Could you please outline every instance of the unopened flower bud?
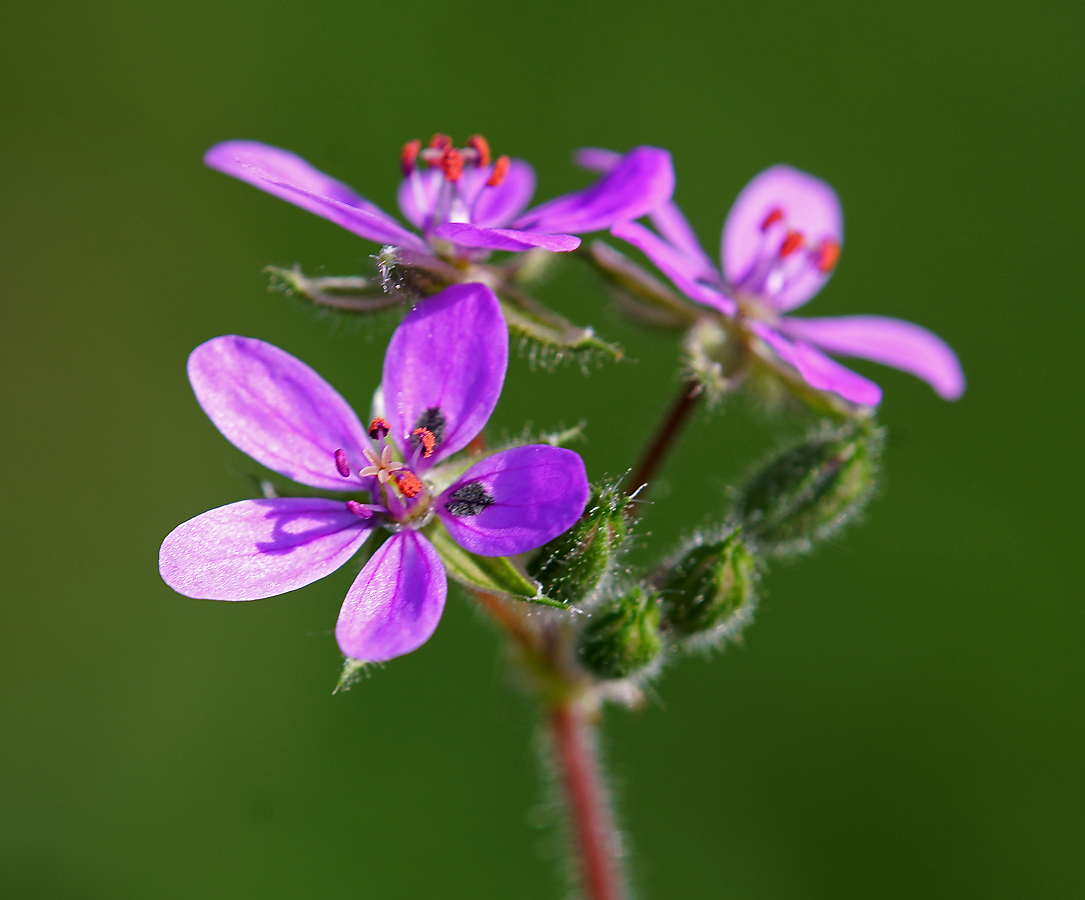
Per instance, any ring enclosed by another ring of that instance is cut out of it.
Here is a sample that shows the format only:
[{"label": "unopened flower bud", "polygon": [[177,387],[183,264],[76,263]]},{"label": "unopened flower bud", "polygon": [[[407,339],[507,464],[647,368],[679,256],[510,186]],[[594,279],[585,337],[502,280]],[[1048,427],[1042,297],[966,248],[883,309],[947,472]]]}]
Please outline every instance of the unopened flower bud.
[{"label": "unopened flower bud", "polygon": [[541,584],[543,591],[549,598],[563,603],[575,605],[583,601],[600,583],[616,559],[623,545],[627,532],[624,510],[630,500],[615,485],[595,486],[584,513],[572,528],[543,546],[528,566],[528,573]]},{"label": "unopened flower bud", "polygon": [[612,679],[624,678],[646,667],[661,653],[659,597],[651,589],[638,585],[625,593],[607,601],[592,614],[582,635],[579,650],[582,662],[589,670],[603,678]]},{"label": "unopened flower bud", "polygon": [[753,475],[738,498],[736,508],[746,530],[762,548],[776,555],[807,551],[815,541],[826,538],[857,516],[872,495],[878,474],[885,432],[868,421],[817,430],[803,442],[779,454]]},{"label": "unopened flower bud", "polygon": [[756,601],[755,588],[759,564],[742,539],[740,530],[734,529],[719,535],[696,538],[677,555],[660,582],[666,622],[678,636],[686,637],[711,631],[733,632],[749,621]]}]

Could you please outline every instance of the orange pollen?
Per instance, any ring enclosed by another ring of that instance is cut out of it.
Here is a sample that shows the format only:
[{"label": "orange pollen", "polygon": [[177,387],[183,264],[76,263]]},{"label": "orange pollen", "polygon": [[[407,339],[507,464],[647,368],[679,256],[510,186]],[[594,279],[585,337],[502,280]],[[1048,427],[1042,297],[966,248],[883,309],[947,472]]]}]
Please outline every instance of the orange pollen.
[{"label": "orange pollen", "polygon": [[376,417],[369,426],[368,433],[370,438],[376,440],[385,436],[389,433],[390,429],[389,423],[383,417]]},{"label": "orange pollen", "polygon": [[781,208],[777,207],[770,211],[762,222],[760,227],[763,232],[768,230],[772,225],[783,220],[785,216]]},{"label": "orange pollen", "polygon": [[510,164],[510,158],[506,155],[501,155],[494,163],[492,174],[485,184],[491,187],[495,187],[501,184],[504,180],[508,172]]},{"label": "orange pollen", "polygon": [[464,159],[460,151],[450,147],[444,151],[440,164],[445,176],[448,181],[456,182],[463,175]]},{"label": "orange pollen", "polygon": [[442,151],[452,147],[452,139],[447,135],[442,133],[438,133],[433,135],[428,144],[430,148]]},{"label": "orange pollen", "polygon": [[474,135],[467,141],[467,146],[474,149],[478,155],[477,165],[481,166],[486,166],[490,164],[491,158],[491,151],[487,140],[482,135]]},{"label": "orange pollen", "polygon": [[416,139],[407,142],[402,149],[400,157],[401,168],[405,177],[409,175],[414,169],[421,147],[421,141]]},{"label": "orange pollen", "polygon": [[785,258],[799,248],[803,243],[803,236],[801,232],[793,230],[788,232],[780,248],[779,253],[780,258]]},{"label": "orange pollen", "polygon": [[412,432],[412,436],[418,437],[419,444],[423,447],[423,457],[428,458],[432,455],[436,440],[435,436],[429,429],[423,428],[417,428]]},{"label": "orange pollen", "polygon": [[827,239],[823,241],[818,250],[815,264],[820,271],[826,274],[834,269],[839,259],[841,251],[841,245],[836,241],[831,239]]},{"label": "orange pollen", "polygon": [[420,493],[423,489],[423,485],[416,475],[408,470],[404,469],[393,473],[393,477],[399,490],[407,499],[411,499]]}]

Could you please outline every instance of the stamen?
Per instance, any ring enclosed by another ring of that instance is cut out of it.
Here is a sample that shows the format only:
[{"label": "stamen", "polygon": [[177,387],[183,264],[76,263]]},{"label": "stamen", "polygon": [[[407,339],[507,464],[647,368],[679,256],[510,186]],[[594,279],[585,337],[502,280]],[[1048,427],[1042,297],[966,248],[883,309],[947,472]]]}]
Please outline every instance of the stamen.
[{"label": "stamen", "polygon": [[342,477],[347,478],[351,475],[350,469],[347,463],[345,453],[343,449],[337,449],[334,453],[334,458],[336,467],[339,473]]},{"label": "stamen", "polygon": [[776,207],[771,210],[762,222],[760,228],[762,232],[766,231],[774,224],[783,220],[784,218],[784,214],[782,208]]},{"label": "stamen", "polygon": [[451,182],[458,181],[463,174],[464,160],[462,153],[454,148],[450,147],[443,152],[440,164],[446,179]]},{"label": "stamen", "polygon": [[480,135],[474,135],[467,141],[467,146],[475,150],[477,154],[477,165],[481,167],[489,165],[491,160],[491,153],[489,145],[486,139]]},{"label": "stamen", "polygon": [[449,135],[441,133],[437,133],[432,136],[429,142],[428,146],[433,149],[443,151],[452,147],[452,141]]},{"label": "stamen", "polygon": [[504,180],[508,172],[510,164],[510,158],[506,155],[502,155],[495,161],[492,173],[486,184],[491,187],[495,187],[501,184]]},{"label": "stamen", "polygon": [[435,442],[439,443],[443,439],[444,433],[447,423],[446,417],[440,408],[435,406],[426,409],[419,417],[415,424],[416,429],[424,428],[431,432],[434,436]]},{"label": "stamen", "polygon": [[423,449],[423,456],[428,459],[432,454],[436,442],[436,438],[430,430],[423,427],[415,429],[412,433],[412,437],[417,437],[419,446]]},{"label": "stamen", "polygon": [[421,141],[417,139],[406,142],[402,149],[400,159],[401,167],[404,177],[409,176],[415,167],[421,147]]},{"label": "stamen", "polygon": [[801,232],[792,230],[788,232],[780,248],[779,253],[780,259],[785,258],[801,246],[804,240]]},{"label": "stamen", "polygon": [[383,417],[377,417],[371,423],[368,430],[368,434],[372,440],[378,440],[384,437],[389,433],[390,429],[389,423]]},{"label": "stamen", "polygon": [[393,473],[396,486],[406,499],[410,499],[419,494],[423,490],[423,485],[416,475],[408,470],[400,470]]},{"label": "stamen", "polygon": [[369,508],[357,501],[349,499],[346,503],[347,509],[361,519],[366,520],[372,517],[373,513]]},{"label": "stamen", "polygon": [[834,269],[839,259],[841,251],[841,245],[836,241],[831,239],[827,239],[822,242],[817,251],[815,263],[816,267],[825,275]]}]

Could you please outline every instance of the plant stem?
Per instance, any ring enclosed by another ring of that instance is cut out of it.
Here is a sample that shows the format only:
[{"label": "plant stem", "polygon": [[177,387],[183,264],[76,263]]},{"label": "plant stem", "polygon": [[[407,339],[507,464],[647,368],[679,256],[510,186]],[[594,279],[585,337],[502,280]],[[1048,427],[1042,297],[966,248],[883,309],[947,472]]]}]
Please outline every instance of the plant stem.
[{"label": "plant stem", "polygon": [[573,841],[581,872],[583,889],[587,900],[622,900],[625,894],[618,856],[617,839],[613,826],[600,768],[594,729],[582,704],[576,698],[568,698],[549,710],[549,726],[565,794]]},{"label": "plant stem", "polygon": [[685,381],[682,386],[670,409],[658,428],[653,438],[627,481],[627,492],[632,493],[650,482],[654,478],[695,407],[702,392],[695,382]]}]

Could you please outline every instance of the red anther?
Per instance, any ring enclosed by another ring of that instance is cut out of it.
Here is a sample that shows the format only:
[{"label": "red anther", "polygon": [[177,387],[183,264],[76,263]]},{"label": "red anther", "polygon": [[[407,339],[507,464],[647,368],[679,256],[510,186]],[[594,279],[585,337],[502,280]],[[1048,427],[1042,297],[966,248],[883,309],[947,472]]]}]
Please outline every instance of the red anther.
[{"label": "red anther", "polygon": [[772,225],[783,220],[784,218],[784,214],[782,208],[776,207],[771,210],[762,222],[760,227],[763,232],[768,230]]},{"label": "red anther", "polygon": [[815,263],[817,267],[821,272],[826,274],[834,269],[839,259],[841,251],[841,245],[836,241],[831,239],[827,239],[822,242],[817,251]]},{"label": "red anther", "polygon": [[478,155],[477,166],[488,166],[491,161],[491,151],[487,140],[482,135],[474,135],[467,141],[467,146],[473,148]]},{"label": "red anther", "polygon": [[404,176],[409,176],[414,169],[416,164],[417,158],[421,149],[421,141],[417,139],[406,142],[402,149],[400,159],[402,171]]},{"label": "red anther", "polygon": [[394,472],[392,475],[400,492],[407,498],[410,499],[414,497],[422,491],[423,485],[416,475],[407,469],[403,469]]},{"label": "red anther", "polygon": [[371,518],[374,513],[369,508],[355,500],[349,500],[345,502],[348,510],[360,518],[364,520]]},{"label": "red anther", "polygon": [[419,443],[423,449],[423,457],[428,458],[432,455],[436,440],[435,435],[428,429],[419,427],[412,432],[412,436],[417,437]]},{"label": "red anther", "polygon": [[351,473],[347,463],[345,453],[343,449],[337,449],[334,453],[335,465],[340,475],[345,478],[350,477]]},{"label": "red anther", "polygon": [[460,151],[450,147],[444,151],[440,164],[446,179],[453,182],[457,181],[462,176],[464,164],[464,158]]},{"label": "red anther", "polygon": [[368,434],[372,440],[378,440],[384,437],[389,433],[390,429],[389,423],[383,417],[377,417],[371,423],[368,430]]},{"label": "red anther", "polygon": [[492,174],[485,184],[491,187],[495,187],[501,184],[505,178],[508,172],[510,164],[510,158],[506,155],[501,155],[494,163]]},{"label": "red anther", "polygon": [[779,253],[780,258],[785,258],[797,249],[803,244],[803,236],[801,232],[792,230],[788,232],[780,248]]},{"label": "red anther", "polygon": [[433,135],[428,144],[430,148],[442,151],[452,147],[452,139],[447,135],[442,133],[438,133]]}]

